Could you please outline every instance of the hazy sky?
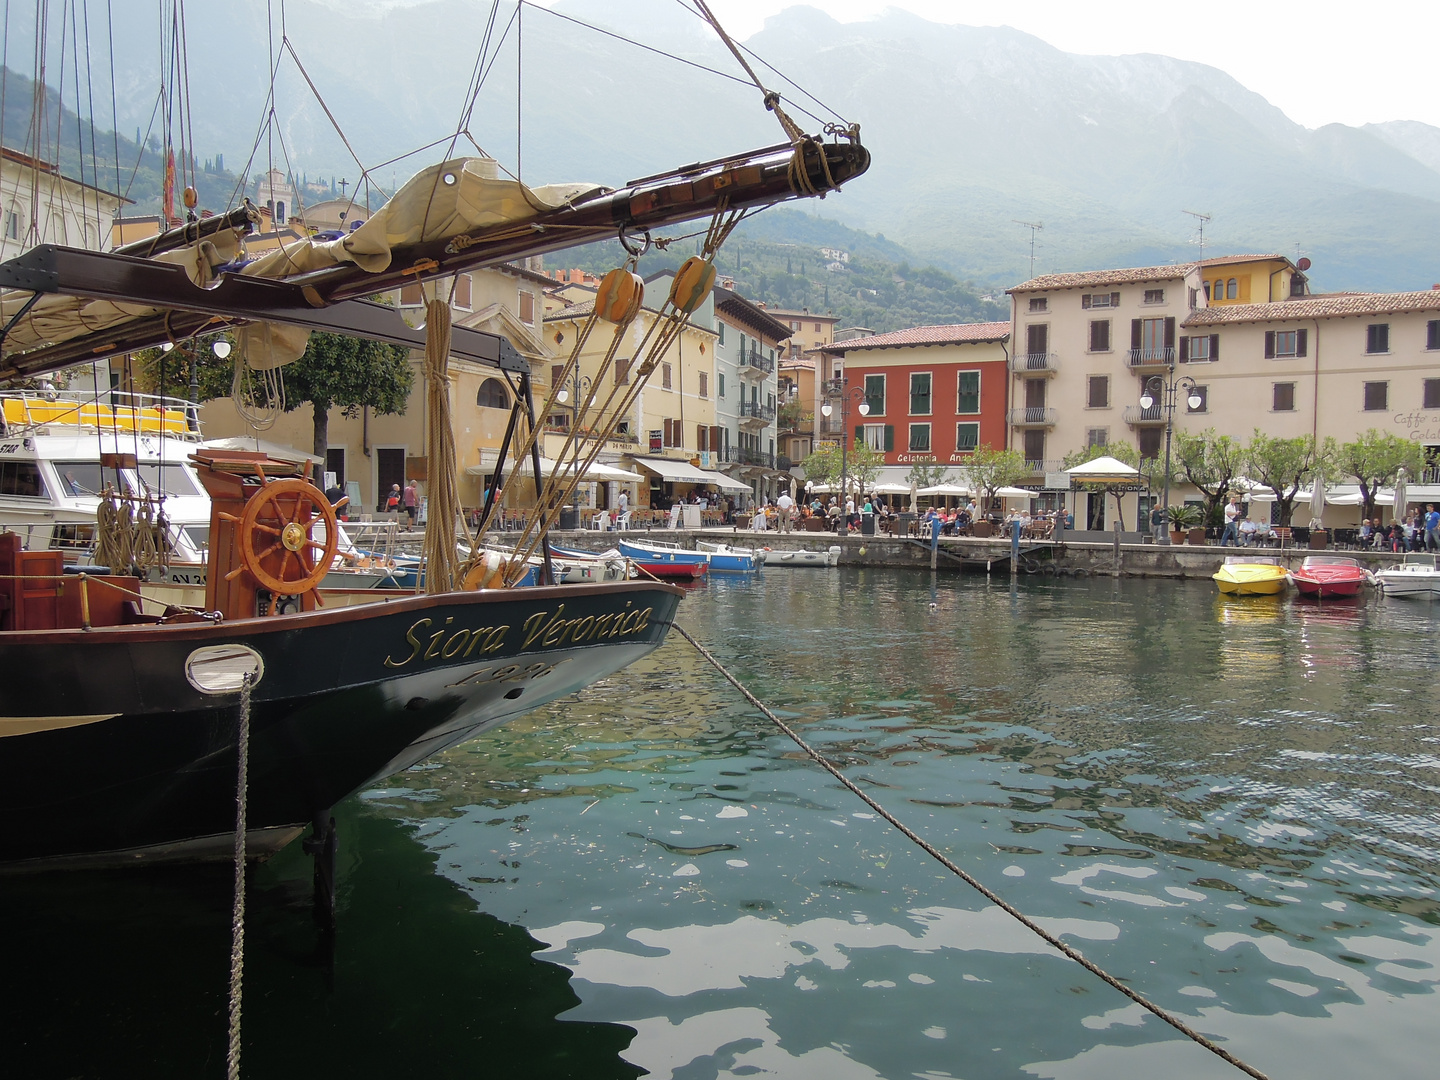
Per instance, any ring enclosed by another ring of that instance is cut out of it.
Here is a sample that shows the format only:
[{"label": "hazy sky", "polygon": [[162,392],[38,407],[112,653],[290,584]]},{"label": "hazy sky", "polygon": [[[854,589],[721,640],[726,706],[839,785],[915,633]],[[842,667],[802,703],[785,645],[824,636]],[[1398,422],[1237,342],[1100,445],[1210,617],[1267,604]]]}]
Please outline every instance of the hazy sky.
[{"label": "hazy sky", "polygon": [[[1311,128],[1334,122],[1351,124],[1400,119],[1421,120],[1440,127],[1440,81],[1435,46],[1440,37],[1440,0],[1374,0],[1366,4],[1334,2],[1238,3],[1227,0],[1184,2],[1158,0],[1027,0],[1024,4],[967,0],[813,0],[811,4],[846,22],[870,17],[889,7],[898,7],[938,22],[972,25],[1009,25],[1032,34],[1065,51],[1101,54],[1152,52],[1214,65],[1281,108],[1290,118]],[[709,0],[716,15],[738,37],[760,30],[765,16],[792,5],[784,0]]]}]

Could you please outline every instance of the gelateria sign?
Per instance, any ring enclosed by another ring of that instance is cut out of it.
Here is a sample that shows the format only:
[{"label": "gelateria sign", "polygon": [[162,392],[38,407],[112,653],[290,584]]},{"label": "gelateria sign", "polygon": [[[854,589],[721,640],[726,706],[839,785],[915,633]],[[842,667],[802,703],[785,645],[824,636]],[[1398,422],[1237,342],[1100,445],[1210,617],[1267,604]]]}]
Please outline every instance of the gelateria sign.
[{"label": "gelateria sign", "polygon": [[509,625],[474,627],[455,625],[455,617],[446,618],[439,626],[430,618],[418,619],[405,633],[405,644],[384,658],[385,667],[403,668],[415,662],[417,667],[429,663],[471,659],[472,655],[487,656],[501,652],[509,644],[517,644],[520,651],[584,644],[639,635],[649,628],[653,608],[634,608],[628,600],[623,610],[573,618],[565,618],[566,605],[560,603],[554,611],[546,610],[534,612],[517,631]]},{"label": "gelateria sign", "polygon": [[1417,442],[1428,444],[1440,443],[1440,411],[1414,411],[1394,414],[1393,423],[1405,437]]}]

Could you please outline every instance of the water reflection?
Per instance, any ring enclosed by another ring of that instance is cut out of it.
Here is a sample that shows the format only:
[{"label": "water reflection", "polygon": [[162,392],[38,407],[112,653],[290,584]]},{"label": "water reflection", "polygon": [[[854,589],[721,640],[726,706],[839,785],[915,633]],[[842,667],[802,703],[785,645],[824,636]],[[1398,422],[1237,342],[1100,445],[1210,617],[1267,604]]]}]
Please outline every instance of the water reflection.
[{"label": "water reflection", "polygon": [[[1320,607],[1271,598],[1217,601],[1210,587],[1159,582],[984,580],[871,572],[774,575],[741,586],[717,579],[681,607],[686,627],[881,801],[1027,911],[1066,926],[1089,955],[1271,1071],[1332,1076],[1338,1042],[1360,1038],[1373,1074],[1422,1076],[1437,963],[1440,741],[1434,697],[1435,629],[1417,609],[1367,602]],[[644,663],[569,702],[558,703],[371,794],[374,809],[421,822],[423,839],[486,910],[529,926],[576,975],[581,1017],[623,1022],[639,1032],[625,1058],[660,1075],[828,1074],[861,1076],[1142,1074],[1163,1047],[1168,1074],[1207,1077],[1228,1070],[1202,1051],[1169,1046],[1173,1033],[1041,946],[873,817],[780,738],[676,639]]]}]

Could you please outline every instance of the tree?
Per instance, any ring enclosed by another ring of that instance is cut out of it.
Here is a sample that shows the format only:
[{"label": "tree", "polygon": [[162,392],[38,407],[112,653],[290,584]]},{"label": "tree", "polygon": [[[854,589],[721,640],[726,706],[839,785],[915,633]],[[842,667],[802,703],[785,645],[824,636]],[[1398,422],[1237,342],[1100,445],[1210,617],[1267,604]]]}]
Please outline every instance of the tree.
[{"label": "tree", "polygon": [[966,464],[966,471],[972,485],[983,493],[987,504],[996,497],[996,492],[1001,488],[1015,484],[1031,473],[1022,453],[1013,449],[995,449],[986,443],[972,452]]},{"label": "tree", "polygon": [[1424,451],[1419,443],[1370,428],[1356,440],[1336,447],[1332,439],[1326,439],[1326,448],[1342,475],[1355,476],[1360,486],[1363,503],[1362,518],[1376,518],[1375,498],[1381,488],[1393,483],[1402,466],[1410,476],[1419,475],[1424,463]]},{"label": "tree", "polygon": [[848,474],[857,480],[862,493],[869,491],[884,464],[884,452],[871,447],[861,438],[857,438],[848,455],[845,463]]},{"label": "tree", "polygon": [[283,369],[286,392],[284,410],[291,411],[308,402],[312,405],[314,420],[313,452],[323,459],[328,445],[328,411],[337,405],[348,419],[356,416],[362,407],[370,407],[378,414],[404,414],[414,382],[414,370],[405,348],[362,339],[317,332],[311,334],[304,355]]},{"label": "tree", "polygon": [[1294,503],[1300,490],[1311,484],[1317,469],[1323,471],[1324,463],[1313,436],[1307,435],[1291,438],[1271,437],[1256,428],[1245,450],[1244,467],[1248,475],[1271,489],[1275,493],[1279,514],[1279,526],[1291,525]]},{"label": "tree", "polygon": [[834,442],[820,442],[815,446],[814,450],[801,461],[800,466],[804,472],[807,482],[824,485],[832,486],[838,481],[840,474],[840,445]]},{"label": "tree", "polygon": [[913,464],[906,477],[906,481],[918,488],[928,487],[953,482],[947,466],[940,465],[934,457],[928,457]]},{"label": "tree", "polygon": [[215,341],[224,340],[233,346],[228,335],[216,335],[188,342],[167,352],[157,348],[141,350],[135,354],[134,381],[140,392],[187,399],[192,366],[197,376],[197,399],[200,403],[231,394],[235,359],[233,354],[223,359],[215,355],[213,348]]},{"label": "tree", "polygon": [[1230,491],[1233,480],[1241,473],[1245,460],[1244,446],[1227,435],[1217,435],[1212,427],[1198,434],[1175,430],[1173,453],[1176,473],[1202,492],[1205,498],[1205,520],[1207,524],[1218,524],[1222,505]]},{"label": "tree", "polygon": [[[1139,458],[1137,448],[1127,443],[1110,444],[1106,443],[1073,452],[1062,459],[1062,468],[1068,470],[1103,457],[1112,457],[1132,467],[1138,466]],[[1087,482],[1079,485],[1084,491],[1109,493],[1116,501],[1116,520],[1124,530],[1122,497],[1128,492],[1135,490],[1136,484],[1135,479],[1118,479],[1112,482]]]}]

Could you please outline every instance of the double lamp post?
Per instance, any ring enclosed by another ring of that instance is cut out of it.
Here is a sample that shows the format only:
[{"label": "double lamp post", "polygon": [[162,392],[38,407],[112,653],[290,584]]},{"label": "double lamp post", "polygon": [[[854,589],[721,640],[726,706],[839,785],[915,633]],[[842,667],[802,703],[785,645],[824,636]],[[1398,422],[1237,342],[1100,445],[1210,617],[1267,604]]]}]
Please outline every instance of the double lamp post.
[{"label": "double lamp post", "polygon": [[1158,542],[1163,545],[1170,545],[1169,494],[1172,435],[1177,393],[1182,389],[1188,391],[1187,404],[1191,410],[1199,409],[1204,399],[1198,394],[1198,384],[1188,376],[1174,377],[1173,363],[1167,384],[1166,376],[1156,375],[1146,380],[1139,403],[1142,409],[1147,410],[1154,408],[1159,400],[1166,416],[1162,514],[1163,530]]},{"label": "double lamp post", "polygon": [[848,493],[848,463],[847,456],[849,440],[849,411],[852,398],[857,404],[857,411],[862,418],[870,413],[870,406],[866,400],[863,386],[848,386],[843,376],[839,376],[832,381],[827,389],[827,400],[821,407],[820,412],[827,420],[833,415],[834,409],[830,401],[838,399],[841,412],[841,442],[842,456],[841,503],[842,509]]}]

